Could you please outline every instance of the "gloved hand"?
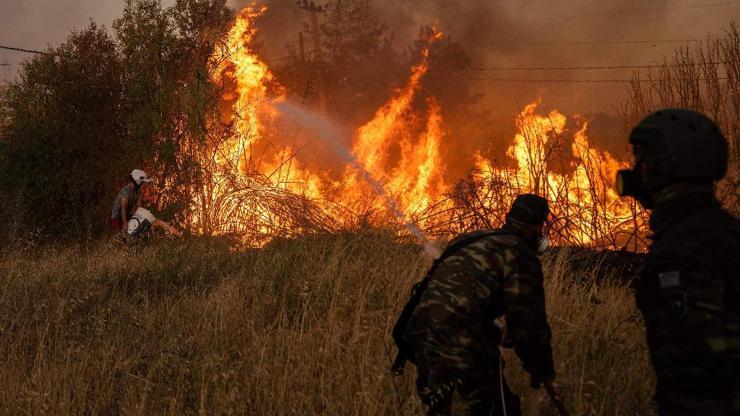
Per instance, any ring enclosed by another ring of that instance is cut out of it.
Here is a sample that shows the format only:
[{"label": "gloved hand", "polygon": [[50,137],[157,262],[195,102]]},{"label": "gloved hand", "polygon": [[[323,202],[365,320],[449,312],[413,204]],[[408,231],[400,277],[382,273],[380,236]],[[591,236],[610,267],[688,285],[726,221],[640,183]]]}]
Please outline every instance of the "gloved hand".
[{"label": "gloved hand", "polygon": [[543,383],[548,382],[552,382],[555,378],[555,373],[553,369],[548,369],[544,371],[540,371],[532,372],[531,375],[530,382],[530,386],[534,389],[538,389]]}]

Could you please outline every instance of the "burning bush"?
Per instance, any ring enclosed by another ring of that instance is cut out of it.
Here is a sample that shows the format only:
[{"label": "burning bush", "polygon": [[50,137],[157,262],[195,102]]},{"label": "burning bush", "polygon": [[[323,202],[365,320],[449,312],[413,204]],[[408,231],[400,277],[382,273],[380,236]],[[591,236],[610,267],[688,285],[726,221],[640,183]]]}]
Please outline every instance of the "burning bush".
[{"label": "burning bush", "polygon": [[[473,157],[477,162],[467,178],[460,180],[447,173],[447,166],[460,157],[447,151],[452,143],[465,140],[444,128],[444,110],[433,96],[422,94],[424,78],[430,69],[430,49],[445,36],[434,28],[423,31],[418,63],[412,67],[407,82],[395,89],[388,101],[377,110],[371,119],[356,129],[351,142],[351,151],[358,162],[339,168],[302,165],[299,156],[289,162],[277,155],[295,155],[294,146],[284,144],[276,130],[283,115],[276,105],[286,100],[286,92],[278,83],[267,65],[255,53],[252,44],[256,31],[256,21],[264,10],[247,6],[237,17],[224,46],[213,55],[212,61],[216,68],[214,82],[227,86],[222,95],[219,115],[209,122],[213,125],[228,126],[220,140],[202,149],[201,165],[211,178],[198,200],[192,217],[192,226],[204,232],[223,233],[245,228],[269,233],[261,238],[246,232],[247,243],[260,243],[270,236],[295,234],[297,225],[296,214],[321,228],[358,224],[358,218],[365,218],[375,225],[412,221],[432,235],[442,237],[481,226],[493,227],[498,225],[513,198],[520,193],[535,192],[551,199],[557,221],[554,228],[556,242],[573,245],[643,248],[644,220],[634,205],[620,200],[612,186],[616,170],[625,163],[594,147],[587,136],[588,121],[582,121],[573,132],[566,128],[566,116],[556,111],[543,115],[537,113],[538,102],[528,105],[517,118],[517,134],[505,154],[505,163],[495,163],[478,150]],[[231,204],[228,210],[212,209],[225,195],[248,194],[258,198],[261,191],[267,200],[274,192],[296,194],[312,202],[296,212],[273,205]],[[377,188],[366,182],[368,176],[382,184],[389,197],[377,194]],[[228,189],[223,185],[225,176],[243,179],[226,181],[231,186],[253,187],[249,189]],[[378,212],[395,212],[396,206],[402,217],[394,219]],[[255,187],[254,174],[268,180]],[[304,143],[314,139],[304,129]],[[319,225],[322,218],[333,220]]]},{"label": "burning bush", "polygon": [[[390,48],[382,23],[374,21],[359,26],[353,19],[370,19],[370,2],[332,3],[322,31],[328,40],[318,45],[311,62],[293,52],[291,63],[275,69],[256,53],[259,18],[266,9],[252,4],[233,16],[223,0],[183,0],[164,10],[156,0],[131,0],[114,25],[117,43],[93,27],[88,34],[73,36],[69,44],[31,61],[24,69],[25,78],[6,90],[3,106],[9,116],[4,124],[0,163],[7,174],[0,185],[5,201],[19,201],[25,228],[60,235],[70,230],[59,224],[80,224],[80,235],[102,229],[110,199],[133,165],[145,168],[159,180],[157,209],[198,233],[208,235],[237,235],[245,245],[262,246],[273,238],[346,229],[367,225],[395,229],[401,238],[410,234],[400,225],[414,223],[430,236],[441,238],[474,228],[499,226],[514,195],[531,191],[549,198],[556,218],[552,236],[557,244],[642,250],[646,233],[645,214],[632,202],[620,200],[612,186],[614,172],[627,161],[598,147],[589,135],[589,120],[583,116],[567,116],[558,110],[543,111],[546,101],[534,98],[514,119],[514,133],[502,144],[490,145],[480,138],[489,133],[471,133],[491,122],[458,72],[471,63],[461,47],[435,27],[423,27],[418,40],[402,58]],[[727,206],[737,210],[737,124],[738,34],[734,25],[728,36],[692,53],[684,49],[660,71],[650,91],[637,73],[630,100],[623,109],[630,122],[657,106],[678,105],[707,111],[720,122],[732,145],[731,173],[720,189]],[[317,74],[327,74],[328,104],[315,119],[340,126],[345,136],[330,143],[281,109],[285,104],[313,111],[308,87],[292,77],[297,70],[304,70],[307,84]],[[40,85],[46,94],[70,99],[37,100]],[[91,76],[66,70],[84,63]],[[373,60],[372,72],[388,72],[371,77],[363,65]],[[359,58],[343,47],[367,50]],[[82,46],[79,41],[85,37],[101,39]],[[362,33],[348,37],[345,32],[352,27]],[[348,85],[370,77],[361,88]],[[62,77],[72,84],[47,82]],[[322,61],[324,48],[331,63]],[[343,157],[332,156],[335,147]]]}]

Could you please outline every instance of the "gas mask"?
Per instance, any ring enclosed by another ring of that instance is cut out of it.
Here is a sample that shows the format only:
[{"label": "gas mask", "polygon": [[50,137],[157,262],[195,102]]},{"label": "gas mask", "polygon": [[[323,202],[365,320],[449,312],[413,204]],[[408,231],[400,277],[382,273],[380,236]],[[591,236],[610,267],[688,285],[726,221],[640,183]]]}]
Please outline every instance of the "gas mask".
[{"label": "gas mask", "polygon": [[649,209],[653,207],[652,197],[653,193],[646,185],[646,178],[644,178],[645,164],[644,156],[640,155],[641,149],[637,148],[635,150],[638,155],[638,158],[633,169],[626,169],[618,170],[616,177],[616,185],[619,196],[630,196],[636,199],[644,208]]},{"label": "gas mask", "polygon": [[650,208],[650,195],[645,190],[642,185],[641,177],[637,171],[637,165],[634,170],[624,169],[617,171],[616,182],[617,191],[620,196],[629,196],[635,198],[642,205],[646,208]]}]

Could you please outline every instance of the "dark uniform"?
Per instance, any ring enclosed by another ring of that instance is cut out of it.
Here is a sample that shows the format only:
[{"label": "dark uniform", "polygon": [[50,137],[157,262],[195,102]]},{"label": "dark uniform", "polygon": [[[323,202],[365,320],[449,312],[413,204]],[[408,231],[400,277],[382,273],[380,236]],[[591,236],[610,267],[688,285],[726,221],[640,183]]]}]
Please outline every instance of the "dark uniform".
[{"label": "dark uniform", "polygon": [[721,208],[710,190],[681,193],[658,203],[652,213],[650,223],[654,238],[637,292],[638,305],[646,321],[648,344],[657,378],[656,400],[661,415],[721,415],[740,414],[740,318],[740,222]]},{"label": "dark uniform", "polygon": [[[509,389],[501,371],[503,364],[498,347],[504,337],[500,328],[494,323],[495,319],[505,316],[507,341],[511,341],[525,368],[533,376],[533,385],[554,378],[550,329],[546,319],[542,269],[532,244],[527,242],[515,228],[507,226],[496,234],[475,240],[448,257],[434,270],[408,325],[406,334],[418,371],[417,387],[422,401],[430,407],[430,415],[450,415],[452,392],[457,391],[469,415],[503,415],[502,409],[505,402],[507,416],[520,415],[519,399]],[[458,239],[470,238],[469,234]]]},{"label": "dark uniform", "polygon": [[721,207],[714,195],[712,181],[723,177],[727,163],[726,144],[713,123],[702,115],[684,110],[664,110],[648,117],[633,132],[630,141],[635,146],[636,168],[621,174],[634,177],[621,180],[632,183],[620,190],[623,194],[635,196],[647,208],[653,209],[650,219],[653,240],[643,272],[637,286],[637,302],[645,320],[648,345],[657,380],[655,399],[661,416],[702,415],[712,416],[740,415],[740,222]]}]

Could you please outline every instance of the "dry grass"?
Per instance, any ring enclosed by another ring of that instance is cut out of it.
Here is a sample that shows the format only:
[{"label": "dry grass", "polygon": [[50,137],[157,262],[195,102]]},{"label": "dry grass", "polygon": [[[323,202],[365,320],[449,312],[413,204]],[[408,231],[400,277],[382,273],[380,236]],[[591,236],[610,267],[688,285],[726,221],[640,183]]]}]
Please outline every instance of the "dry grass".
[{"label": "dry grass", "polygon": [[[0,414],[144,414],[355,415],[422,414],[414,391],[412,366],[403,378],[395,379],[387,374],[394,349],[388,333],[412,283],[419,279],[427,265],[416,246],[395,244],[391,236],[379,231],[334,236],[310,237],[273,244],[262,250],[230,252],[226,244],[217,240],[196,239],[157,243],[137,252],[106,244],[5,254],[0,263]],[[562,251],[545,259],[549,319],[554,331],[558,377],[574,415],[648,415],[652,381],[642,334],[642,325],[627,288],[609,279],[593,284],[604,276],[593,262],[575,261]],[[553,414],[543,392],[530,389],[516,359],[509,356],[507,370],[514,389],[524,398],[527,415]]]}]

